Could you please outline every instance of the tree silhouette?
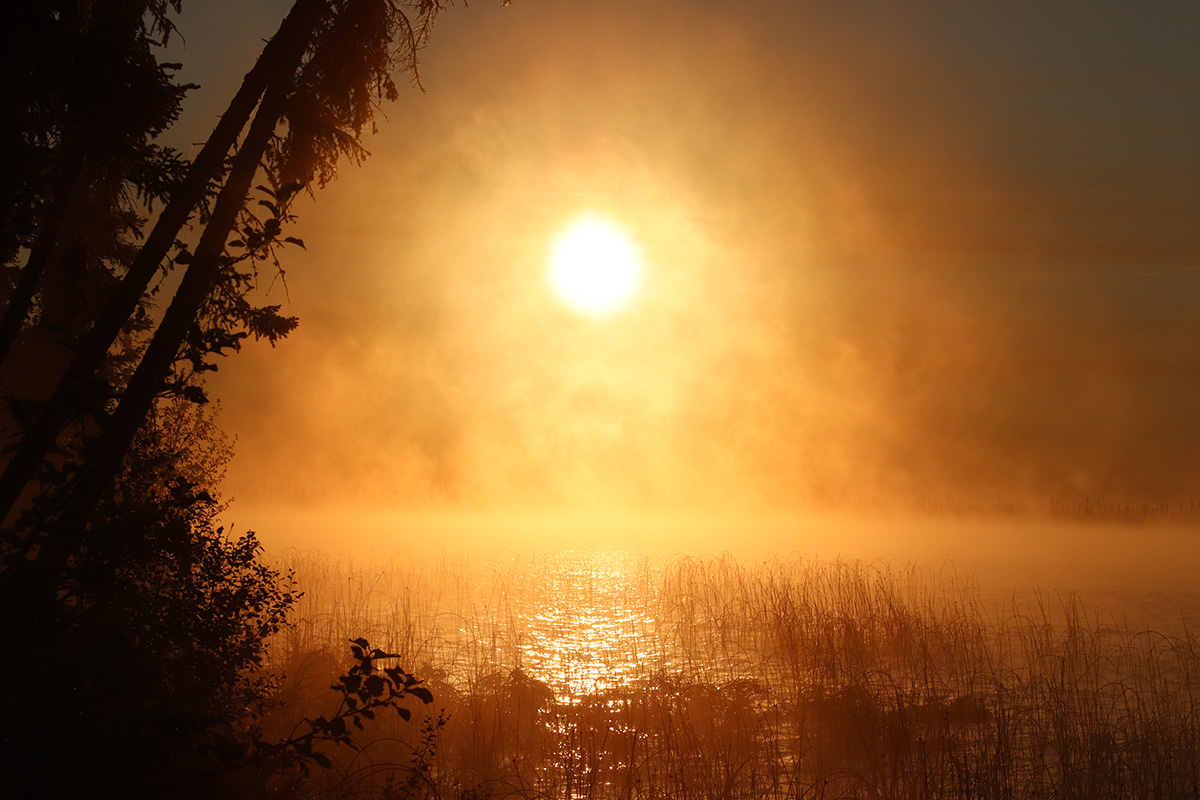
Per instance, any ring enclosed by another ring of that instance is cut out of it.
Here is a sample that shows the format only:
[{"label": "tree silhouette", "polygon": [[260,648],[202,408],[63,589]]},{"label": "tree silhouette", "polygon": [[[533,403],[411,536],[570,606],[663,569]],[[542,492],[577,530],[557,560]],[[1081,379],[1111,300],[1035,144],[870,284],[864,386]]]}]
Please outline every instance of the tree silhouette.
[{"label": "tree silhouette", "polygon": [[[69,368],[35,423],[25,432],[0,481],[0,517],[6,519],[66,424],[81,413],[80,404],[112,344],[134,315],[152,277],[166,263],[180,229],[204,198],[207,187],[219,178],[225,178],[195,253],[190,259],[184,280],[137,376],[124,391],[120,409],[90,454],[65,522],[75,526],[113,473],[120,454],[144,416],[201,305],[210,296],[222,268],[234,261],[226,246],[256,174],[263,169],[277,187],[328,180],[343,154],[359,161],[366,153],[359,139],[378,102],[398,96],[392,73],[401,68],[415,75],[417,51],[425,41],[441,4],[438,0],[413,0],[414,22],[391,0],[298,0],[252,70],[183,181],[171,190],[171,198],[116,290],[79,343]],[[221,174],[228,153],[257,103],[254,119],[226,174]],[[267,238],[260,251],[275,245],[280,221],[277,216]],[[277,137],[274,130],[282,124],[285,132]]]},{"label": "tree silhouette", "polygon": [[78,309],[55,309],[55,288],[46,286],[47,274],[74,277],[103,270],[97,262],[108,261],[124,267],[138,227],[137,204],[163,200],[183,169],[178,153],[153,141],[177,119],[184,93],[191,87],[175,85],[171,76],[177,65],[157,62],[153,50],[175,30],[167,11],[179,8],[179,0],[73,2],[50,0],[18,5],[7,18],[0,55],[0,68],[7,79],[0,86],[0,105],[13,124],[5,124],[0,144],[11,167],[0,178],[0,260],[11,269],[22,247],[29,251],[24,266],[18,271],[0,327],[0,361],[6,359],[36,299],[59,326],[89,317]]},{"label": "tree silhouette", "polygon": [[[331,180],[341,159],[359,162],[368,154],[361,141],[379,104],[398,97],[395,74],[416,76],[417,54],[442,6],[440,0],[297,0],[242,82],[203,148],[190,164],[154,140],[176,120],[185,91],[155,54],[172,32],[181,0],[51,0],[23,5],[7,16],[0,62],[5,72],[0,104],[16,124],[0,134],[17,167],[0,175],[0,253],[7,282],[0,346],[9,448],[0,487],[0,794],[147,792],[266,757],[312,758],[313,740],[340,741],[339,723],[316,719],[302,738],[308,746],[257,743],[250,727],[254,714],[269,702],[271,685],[255,674],[296,596],[288,580],[261,563],[254,534],[234,537],[217,525],[219,472],[228,452],[204,404],[203,376],[249,335],[275,342],[297,325],[275,305],[257,305],[249,293],[259,269],[277,267],[283,246],[303,244],[285,234],[294,198]],[[182,271],[177,288],[157,323],[155,276]],[[394,672],[399,687],[379,703],[427,695],[407,673]],[[49,750],[62,762],[51,777],[33,768]],[[183,241],[186,226],[199,233],[194,246]]]}]

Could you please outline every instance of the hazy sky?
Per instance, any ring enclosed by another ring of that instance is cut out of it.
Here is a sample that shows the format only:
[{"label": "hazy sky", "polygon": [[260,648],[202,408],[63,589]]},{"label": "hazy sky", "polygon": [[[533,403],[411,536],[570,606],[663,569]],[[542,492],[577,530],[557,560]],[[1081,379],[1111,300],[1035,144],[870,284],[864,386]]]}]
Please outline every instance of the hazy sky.
[{"label": "hazy sky", "polygon": [[[1200,471],[1200,4],[1194,2],[1050,4],[516,0],[509,7],[483,0],[445,13],[421,62],[422,84],[388,107],[363,168],[349,167],[304,207],[294,232],[308,244],[286,260],[288,294],[272,290],[302,324],[278,349],[256,344],[223,363],[212,387],[223,403],[222,425],[239,440],[227,492],[243,503],[358,503],[395,508],[680,510],[1049,501],[1177,502],[1196,498]],[[634,304],[599,322],[574,314],[549,295],[544,278],[550,239],[583,211],[606,214],[635,237],[645,260],[644,285]],[[180,140],[199,141],[289,3],[197,3],[183,20],[185,79],[201,82]]]}]

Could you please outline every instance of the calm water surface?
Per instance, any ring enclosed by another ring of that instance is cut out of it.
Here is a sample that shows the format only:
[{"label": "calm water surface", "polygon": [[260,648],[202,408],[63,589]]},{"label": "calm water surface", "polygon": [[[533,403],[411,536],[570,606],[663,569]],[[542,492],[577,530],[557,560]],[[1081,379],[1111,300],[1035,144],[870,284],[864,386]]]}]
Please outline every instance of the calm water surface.
[{"label": "calm water surface", "polygon": [[[570,701],[678,669],[682,658],[671,625],[661,618],[661,569],[670,558],[732,552],[740,565],[750,565],[796,556],[827,561],[844,557],[898,571],[915,564],[935,581],[973,582],[987,612],[1002,619],[1018,608],[1054,607],[1076,595],[1091,620],[1124,629],[1178,630],[1181,625],[1200,626],[1200,531],[1193,527],[1085,525],[948,520],[875,521],[847,518],[695,521],[667,526],[656,523],[574,526],[551,521],[496,529],[495,522],[401,517],[383,514],[361,518],[353,528],[355,538],[340,541],[358,552],[386,553],[390,542],[423,543],[426,556],[435,549],[472,553],[477,563],[488,563],[498,552],[505,563],[503,579],[457,590],[457,606],[437,623],[478,649],[489,649],[498,668],[517,668],[549,685],[560,699]],[[331,522],[306,512],[280,524],[300,546],[327,545]],[[487,625],[461,623],[485,608]],[[250,519],[249,525],[268,532],[272,526]],[[313,541],[303,541],[310,527]],[[345,526],[345,513],[335,516]]]}]

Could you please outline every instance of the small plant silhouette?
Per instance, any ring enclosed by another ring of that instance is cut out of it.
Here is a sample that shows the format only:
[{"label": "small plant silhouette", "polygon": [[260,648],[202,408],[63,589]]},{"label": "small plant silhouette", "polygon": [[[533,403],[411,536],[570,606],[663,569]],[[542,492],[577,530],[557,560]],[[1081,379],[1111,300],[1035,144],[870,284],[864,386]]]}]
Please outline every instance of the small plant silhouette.
[{"label": "small plant silhouette", "polygon": [[265,756],[276,754],[294,757],[303,772],[309,775],[310,761],[325,769],[331,768],[332,763],[328,756],[318,750],[317,745],[328,743],[359,749],[353,738],[351,726],[360,731],[364,730],[364,720],[375,720],[377,711],[391,709],[406,721],[411,720],[412,711],[402,703],[411,696],[427,705],[433,702],[433,693],[421,681],[398,666],[377,667],[376,662],[400,657],[377,648],[372,648],[365,638],[350,640],[354,664],[330,688],[341,695],[340,703],[333,715],[301,720],[289,738],[277,744],[258,743]]}]

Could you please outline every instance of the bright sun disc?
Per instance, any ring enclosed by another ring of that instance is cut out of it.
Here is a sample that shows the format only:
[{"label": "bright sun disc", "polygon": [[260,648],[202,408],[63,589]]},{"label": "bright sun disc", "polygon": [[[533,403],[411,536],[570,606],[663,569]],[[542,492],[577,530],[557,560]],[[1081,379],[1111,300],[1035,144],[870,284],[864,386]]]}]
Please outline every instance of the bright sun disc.
[{"label": "bright sun disc", "polygon": [[597,316],[611,312],[626,302],[637,288],[640,276],[640,259],[637,247],[626,234],[613,224],[595,216],[584,216],[573,223],[554,241],[551,252],[549,280],[554,293],[570,307],[582,313]]}]

